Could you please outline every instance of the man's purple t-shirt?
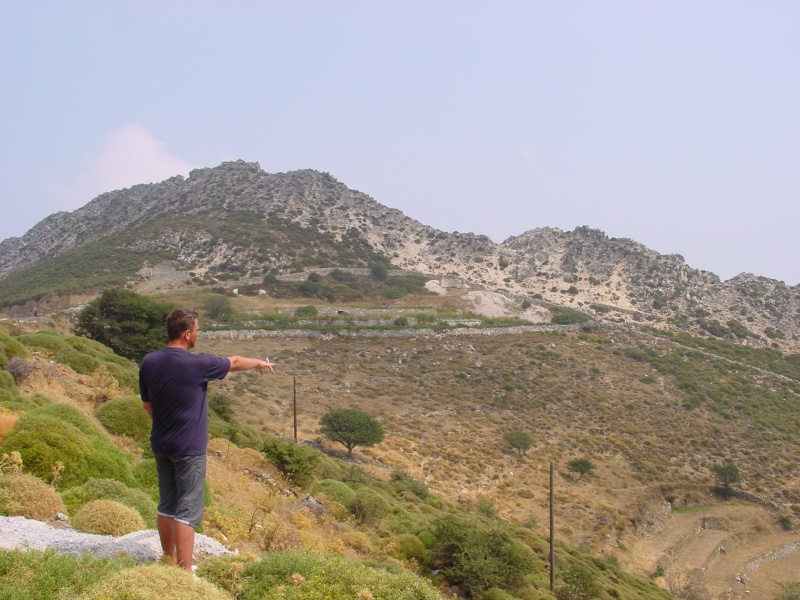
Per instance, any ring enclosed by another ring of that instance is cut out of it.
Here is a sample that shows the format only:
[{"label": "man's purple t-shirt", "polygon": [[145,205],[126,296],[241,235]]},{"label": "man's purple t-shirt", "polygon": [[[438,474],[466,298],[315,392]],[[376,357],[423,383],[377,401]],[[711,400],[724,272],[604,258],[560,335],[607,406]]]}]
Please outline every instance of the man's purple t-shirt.
[{"label": "man's purple t-shirt", "polygon": [[154,453],[186,456],[201,455],[206,453],[208,436],[207,399],[207,382],[225,378],[231,367],[229,359],[208,354],[199,353],[195,354],[183,349],[167,347],[146,355],[141,363],[139,371],[139,384],[142,401],[151,403],[153,422],[151,434],[151,445]]}]

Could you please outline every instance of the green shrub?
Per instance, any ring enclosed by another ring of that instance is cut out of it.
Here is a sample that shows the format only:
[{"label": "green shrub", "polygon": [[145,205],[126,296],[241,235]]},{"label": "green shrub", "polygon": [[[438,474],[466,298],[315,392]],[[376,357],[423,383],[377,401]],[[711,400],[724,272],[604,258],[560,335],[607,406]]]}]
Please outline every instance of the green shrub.
[{"label": "green shrub", "polygon": [[291,552],[276,552],[265,555],[262,560],[251,563],[245,568],[242,580],[242,600],[321,600],[335,598],[379,598],[385,600],[440,600],[441,596],[429,583],[402,569],[393,569],[377,564],[366,565],[340,557],[324,556],[320,557]]},{"label": "green shrub", "polygon": [[[235,432],[236,425],[223,420],[217,415],[209,411],[208,420],[209,439],[217,438],[228,439],[235,443],[237,442],[236,436],[239,434]],[[150,449],[146,456],[151,456],[152,450]],[[234,438],[230,438],[232,434]]]},{"label": "green shrub", "polygon": [[45,521],[51,518],[57,513],[67,512],[65,506],[55,489],[35,476],[25,473],[8,473],[0,475],[0,514],[7,516],[21,516],[31,519]]},{"label": "green shrub", "polygon": [[4,369],[0,371],[0,390],[12,390],[18,393],[17,387],[12,374]]},{"label": "green shrub", "polygon": [[70,346],[67,346],[57,352],[55,356],[55,361],[69,367],[79,374],[89,375],[99,368],[101,363],[95,358]]},{"label": "green shrub", "polygon": [[43,348],[55,353],[67,346],[64,337],[54,332],[43,331],[32,334],[23,334],[17,337],[19,341],[28,347],[34,347]]},{"label": "green shrub", "polygon": [[150,564],[120,571],[99,582],[78,597],[77,600],[193,600],[201,598],[205,600],[230,600],[230,596],[209,582],[193,577],[191,573],[171,566],[159,564]]},{"label": "green shrub", "polygon": [[448,516],[435,521],[433,525],[436,542],[431,552],[431,560],[441,565],[441,573],[451,582],[462,587],[472,594],[479,594],[492,588],[507,589],[523,584],[525,576],[533,571],[538,563],[538,559],[530,548],[513,539],[509,534],[497,527],[485,530],[474,521]]},{"label": "green shrub", "polygon": [[299,307],[295,310],[295,316],[303,318],[312,318],[317,316],[318,312],[315,306],[311,305],[307,305]]},{"label": "green shrub", "polygon": [[518,597],[510,594],[500,589],[496,588],[492,588],[485,593],[481,596],[481,600],[517,600]]},{"label": "green shrub", "polygon": [[92,500],[78,510],[71,520],[72,526],[79,531],[86,533],[105,535],[120,536],[145,529],[144,521],[138,512],[134,509],[112,500]]},{"label": "green shrub", "polygon": [[157,501],[159,497],[158,486],[158,479],[155,459],[147,459],[140,462],[133,470],[133,476],[138,486],[152,499]]},{"label": "green shrub", "polygon": [[79,409],[67,404],[55,403],[36,411],[36,414],[55,418],[75,426],[87,437],[105,440],[110,442],[108,436],[86,413]]},{"label": "green shrub", "polygon": [[201,578],[211,582],[220,588],[228,591],[238,597],[241,587],[241,577],[244,570],[249,563],[253,562],[254,558],[249,558],[239,554],[235,555],[230,555],[210,557],[198,564],[197,575]]},{"label": "green shrub", "polygon": [[313,477],[314,470],[319,460],[319,455],[311,449],[296,443],[282,441],[276,438],[271,438],[261,443],[261,450],[265,457],[269,460],[285,475],[291,478],[296,485],[301,486],[309,484]]},{"label": "green shrub", "polygon": [[233,421],[235,415],[233,409],[232,402],[229,396],[221,393],[212,391],[208,393],[208,406],[209,410],[217,415],[221,419],[227,422]]},{"label": "green shrub", "polygon": [[95,411],[95,415],[110,433],[118,435],[125,435],[134,439],[143,449],[148,450],[150,446],[149,442],[151,427],[151,419],[144,409],[143,404],[139,396],[127,396],[112,399],[98,406]]},{"label": "green shrub", "polygon": [[800,580],[796,581],[778,582],[781,590],[774,598],[774,600],[800,600]]},{"label": "green shrub", "polygon": [[59,490],[82,484],[90,478],[110,478],[129,483],[134,483],[127,456],[115,446],[106,433],[79,409],[64,404],[52,404],[31,411],[23,415],[0,447],[1,452],[19,451],[23,459],[24,469],[46,481],[54,481]]},{"label": "green shrub", "polygon": [[429,496],[430,492],[428,486],[423,482],[413,478],[408,474],[402,471],[393,471],[390,477],[393,487],[402,496],[404,491],[408,491],[416,497],[424,500]]},{"label": "green shrub", "polygon": [[0,448],[0,452],[9,453],[17,450],[23,458],[24,470],[46,481],[53,481],[56,464],[60,463],[64,468],[60,478],[60,483],[69,485],[79,483],[88,470],[86,458],[91,449],[89,441],[74,425],[63,423],[55,418],[38,415],[33,411],[22,416],[16,426],[8,435]]},{"label": "green shrub", "polygon": [[144,491],[131,488],[120,482],[112,479],[96,479],[92,478],[82,485],[73,487],[63,492],[62,497],[66,509],[70,515],[74,515],[86,504],[95,500],[113,500],[133,509],[141,516],[148,528],[155,528],[157,524],[157,507],[153,499]]},{"label": "green shrub", "polygon": [[357,490],[355,498],[346,506],[359,522],[366,524],[372,524],[389,514],[391,510],[391,506],[387,500],[379,493],[372,488],[364,486]]},{"label": "green shrub", "polygon": [[50,399],[38,393],[25,397],[21,395],[10,374],[4,371],[0,370],[0,406],[4,407],[15,412],[25,412],[53,403]]},{"label": "green shrub", "polygon": [[4,354],[7,360],[15,357],[24,358],[28,358],[30,355],[25,346],[16,339],[3,332],[0,332],[0,342],[3,354]]},{"label": "green shrub", "polygon": [[390,546],[390,554],[394,557],[404,562],[414,561],[420,565],[424,565],[428,563],[429,557],[429,553],[424,543],[416,536],[412,534],[402,534],[395,537]]},{"label": "green shrub", "polygon": [[581,323],[591,320],[587,315],[573,311],[557,311],[553,309],[555,313],[551,319],[551,323],[561,325],[567,325]]},{"label": "green shrub", "polygon": [[559,600],[590,600],[597,597],[601,594],[602,590],[601,586],[597,583],[597,574],[587,566],[578,563],[574,563],[568,567],[563,576],[564,583],[556,588],[556,598]]},{"label": "green shrub", "polygon": [[0,549],[0,596],[5,600],[38,600],[64,598],[75,598],[96,583],[104,580],[119,570],[131,568],[134,564],[131,558],[98,559],[87,553],[75,555],[60,552],[51,549],[40,551],[30,549],[22,550],[10,550]]},{"label": "green shrub", "polygon": [[337,502],[343,506],[348,507],[356,498],[356,492],[346,484],[340,481],[329,479],[325,479],[316,483],[313,490],[314,494],[322,492],[329,500]]},{"label": "green shrub", "polygon": [[125,387],[134,390],[138,390],[138,370],[135,364],[130,361],[128,366],[120,365],[113,361],[107,361],[102,363],[108,371],[118,382],[121,387]]}]

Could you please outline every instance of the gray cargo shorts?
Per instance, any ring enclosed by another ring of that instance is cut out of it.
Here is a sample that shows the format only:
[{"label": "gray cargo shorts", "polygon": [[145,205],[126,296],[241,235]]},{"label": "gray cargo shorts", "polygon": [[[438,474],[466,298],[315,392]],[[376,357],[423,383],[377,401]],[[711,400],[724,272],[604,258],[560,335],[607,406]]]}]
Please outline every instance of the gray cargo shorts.
[{"label": "gray cargo shorts", "polygon": [[197,529],[202,519],[204,508],[204,486],[206,467],[206,455],[188,456],[181,456],[158,454],[154,454],[157,468],[160,500],[157,514],[168,517]]}]

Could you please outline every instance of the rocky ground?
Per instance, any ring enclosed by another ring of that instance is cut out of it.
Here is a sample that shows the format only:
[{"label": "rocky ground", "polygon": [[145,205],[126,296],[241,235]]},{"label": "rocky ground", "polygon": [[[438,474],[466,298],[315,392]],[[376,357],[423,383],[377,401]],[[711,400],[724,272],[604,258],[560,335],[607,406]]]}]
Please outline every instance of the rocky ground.
[{"label": "rocky ground", "polygon": [[[0,548],[9,549],[44,550],[51,548],[61,552],[72,554],[90,553],[96,556],[109,558],[121,554],[134,558],[138,562],[156,562],[162,554],[157,530],[138,531],[119,537],[82,533],[67,526],[61,521],[46,523],[22,517],[0,517]],[[196,559],[233,553],[212,538],[198,533],[195,537],[194,555]]]}]

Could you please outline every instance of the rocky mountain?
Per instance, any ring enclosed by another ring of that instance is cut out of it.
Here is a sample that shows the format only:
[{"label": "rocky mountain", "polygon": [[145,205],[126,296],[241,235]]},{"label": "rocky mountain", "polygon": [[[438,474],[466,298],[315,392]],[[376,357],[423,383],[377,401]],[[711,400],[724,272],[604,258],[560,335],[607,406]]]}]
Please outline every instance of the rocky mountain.
[{"label": "rocky mountain", "polygon": [[609,238],[601,231],[582,226],[570,232],[552,228],[537,228],[499,243],[472,233],[448,233],[429,227],[350,188],[326,173],[310,170],[268,174],[256,163],[237,161],[191,172],[188,178],[177,176],[162,182],[104,193],[76,211],[51,214],[20,238],[10,238],[0,243],[0,303],[18,306],[53,293],[91,290],[141,279],[148,269],[163,261],[172,261],[178,270],[191,273],[184,285],[205,285],[259,280],[271,272],[277,274],[334,266],[359,267],[387,257],[398,268],[422,272],[432,277],[457,276],[476,286],[500,290],[536,301],[559,304],[617,324],[640,323],[735,339],[741,343],[797,351],[800,346],[800,287],[746,273],[723,282],[712,273],[689,267],[680,255],[662,255],[630,239]]}]

